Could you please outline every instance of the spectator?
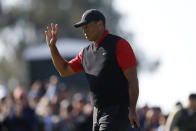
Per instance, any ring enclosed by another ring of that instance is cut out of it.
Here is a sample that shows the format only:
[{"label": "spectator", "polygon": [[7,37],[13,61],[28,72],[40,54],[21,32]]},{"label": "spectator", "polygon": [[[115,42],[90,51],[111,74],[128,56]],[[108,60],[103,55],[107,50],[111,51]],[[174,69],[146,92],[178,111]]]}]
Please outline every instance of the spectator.
[{"label": "spectator", "polygon": [[63,99],[65,100],[61,101],[60,106],[60,113],[59,113],[61,120],[59,124],[60,130],[61,131],[70,131],[74,129],[74,125],[72,121],[71,110],[72,112],[72,106],[70,102],[70,101]]},{"label": "spectator", "polygon": [[181,102],[177,102],[174,108],[170,113],[166,122],[165,127],[165,131],[170,131],[170,128],[175,115],[176,115],[177,112],[183,108],[183,106]]},{"label": "spectator", "polygon": [[166,121],[168,116],[166,115],[162,115],[159,120],[159,125],[157,129],[154,131],[165,131],[165,127]]},{"label": "spectator", "polygon": [[140,127],[143,128],[144,126],[144,124],[146,120],[146,114],[149,109],[148,105],[143,106],[145,107],[139,108],[138,107],[137,112],[139,119],[140,123]]},{"label": "spectator", "polygon": [[[16,88],[13,93],[13,101],[9,96],[9,92],[4,86],[0,85],[0,131],[21,131],[25,130],[32,131],[30,130],[37,131],[91,131],[92,129],[90,125],[92,124],[92,114],[93,106],[89,102],[89,95],[84,95],[80,93],[76,93],[72,96],[71,92],[68,88],[64,83],[59,83],[56,76],[51,76],[49,81],[45,81],[46,92],[43,92],[43,87],[41,81],[37,81],[33,82],[31,90],[27,92],[21,87]],[[184,131],[182,130],[191,131],[195,131],[194,123],[196,123],[195,119],[196,117],[195,113],[196,109],[196,95],[192,93],[189,97],[189,104],[187,108],[183,108],[182,104],[179,102],[176,103],[174,110],[172,110],[167,119],[167,115],[163,115],[160,107],[148,107],[146,104],[144,107],[137,109],[138,119],[139,117],[141,127],[140,131]],[[131,127],[129,131],[134,131]],[[35,109],[36,113],[33,113]]]},{"label": "spectator", "polygon": [[41,97],[44,93],[44,89],[43,89],[41,81],[37,80],[34,82],[33,82],[30,92],[28,94],[28,100],[29,106],[33,109],[35,109]]},{"label": "spectator", "polygon": [[74,93],[72,104],[73,108],[72,112],[72,116],[74,120],[74,122],[76,125],[82,121],[84,120],[83,113],[83,108],[85,104],[85,100],[83,95],[80,93],[76,93],[75,95]]},{"label": "spectator", "polygon": [[0,131],[8,131],[8,125],[7,121],[10,110],[11,103],[10,102],[9,93],[5,86],[1,85],[0,86]]},{"label": "spectator", "polygon": [[50,106],[50,102],[47,96],[43,96],[40,100],[38,104],[36,109],[36,113],[39,117],[40,121],[42,121],[44,125],[44,130],[47,131],[52,131],[53,126],[52,128],[51,111],[52,113]]},{"label": "spectator", "polygon": [[69,99],[69,92],[68,88],[64,83],[60,83],[58,86],[58,90],[59,88],[58,93],[59,101],[61,101]]},{"label": "spectator", "polygon": [[54,75],[53,74],[50,78],[48,87],[46,93],[46,95],[50,100],[53,99],[53,96],[54,98],[57,93],[57,89],[58,91],[57,87],[58,83],[58,78]]},{"label": "spectator", "polygon": [[161,109],[158,107],[155,107],[151,108],[151,109],[147,111],[146,115],[146,119],[144,123],[144,131],[153,131],[157,130],[160,125],[159,124],[160,117],[162,116]]},{"label": "spectator", "polygon": [[73,99],[72,106],[73,104],[72,116],[75,127],[75,130],[73,131],[79,131],[77,130],[83,131],[93,130],[89,127],[89,125],[88,126],[88,130],[86,128],[86,123],[92,124],[91,119],[91,115],[93,114],[91,114],[93,110],[92,107],[89,106],[89,104],[87,104],[86,98],[80,93],[76,93],[75,95],[74,93]]},{"label": "spectator", "polygon": [[36,128],[36,117],[34,113],[34,110],[31,109],[28,104],[26,91],[22,87],[18,87],[14,90],[13,95],[13,110],[12,115],[11,113],[8,122],[10,131],[34,131]]},{"label": "spectator", "polygon": [[190,94],[189,96],[189,100],[188,107],[184,108],[183,108],[177,112],[173,119],[171,123],[171,126],[169,127],[169,131],[196,131],[196,123],[195,125],[196,121],[196,94]]}]

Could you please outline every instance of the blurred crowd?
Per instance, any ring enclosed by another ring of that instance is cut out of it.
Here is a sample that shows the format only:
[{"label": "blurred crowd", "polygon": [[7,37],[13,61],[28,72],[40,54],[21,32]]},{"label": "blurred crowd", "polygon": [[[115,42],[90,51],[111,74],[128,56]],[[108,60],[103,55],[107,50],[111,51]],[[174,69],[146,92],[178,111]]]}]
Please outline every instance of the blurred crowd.
[{"label": "blurred crowd", "polygon": [[[13,89],[13,91],[8,90],[4,85],[0,85],[0,131],[91,131],[93,106],[91,105],[88,93],[84,94],[80,93],[71,93],[70,89],[64,84],[66,83],[61,83],[56,76],[51,76],[48,81],[43,82],[38,80],[32,83],[31,87],[28,91],[26,88],[19,86]],[[138,108],[137,111],[141,126],[140,130],[143,131],[196,131],[196,94],[190,94],[188,106],[184,107],[180,102],[176,103],[174,109],[168,114],[163,114],[163,113],[160,107],[152,107],[146,106]],[[130,126],[130,131],[132,130]]]}]

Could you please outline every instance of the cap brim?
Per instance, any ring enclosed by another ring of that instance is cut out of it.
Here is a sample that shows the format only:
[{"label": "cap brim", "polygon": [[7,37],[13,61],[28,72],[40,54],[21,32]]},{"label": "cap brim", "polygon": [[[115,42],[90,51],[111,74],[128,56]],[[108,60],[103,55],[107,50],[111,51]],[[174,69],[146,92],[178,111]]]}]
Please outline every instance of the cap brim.
[{"label": "cap brim", "polygon": [[86,21],[81,21],[75,24],[74,25],[75,28],[78,28],[84,25],[88,24],[88,22]]}]

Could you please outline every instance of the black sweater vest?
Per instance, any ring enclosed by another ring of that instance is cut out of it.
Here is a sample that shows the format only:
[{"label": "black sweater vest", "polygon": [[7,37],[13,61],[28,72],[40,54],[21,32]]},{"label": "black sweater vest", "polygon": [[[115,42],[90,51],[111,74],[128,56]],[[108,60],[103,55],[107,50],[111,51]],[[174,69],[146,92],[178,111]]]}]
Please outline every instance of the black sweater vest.
[{"label": "black sweater vest", "polygon": [[104,107],[112,105],[125,104],[129,104],[128,83],[128,82],[118,64],[116,56],[116,47],[117,43],[121,38],[117,36],[109,34],[104,38],[104,39],[98,46],[94,46],[94,44],[90,44],[90,45],[83,49],[82,58],[82,63],[84,71],[90,87],[90,89],[92,96],[93,104],[98,107]]}]

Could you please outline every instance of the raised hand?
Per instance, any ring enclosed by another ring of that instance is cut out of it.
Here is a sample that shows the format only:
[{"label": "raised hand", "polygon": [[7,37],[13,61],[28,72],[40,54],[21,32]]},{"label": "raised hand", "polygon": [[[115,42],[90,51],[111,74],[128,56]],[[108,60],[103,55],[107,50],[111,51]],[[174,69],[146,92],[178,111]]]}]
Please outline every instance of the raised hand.
[{"label": "raised hand", "polygon": [[[57,38],[58,28],[58,24],[57,24],[54,26],[53,22],[51,25],[51,28],[48,26],[47,27],[47,31],[45,31],[46,39],[46,41],[49,47],[57,45],[56,44]],[[52,31],[51,29],[52,28]]]}]

